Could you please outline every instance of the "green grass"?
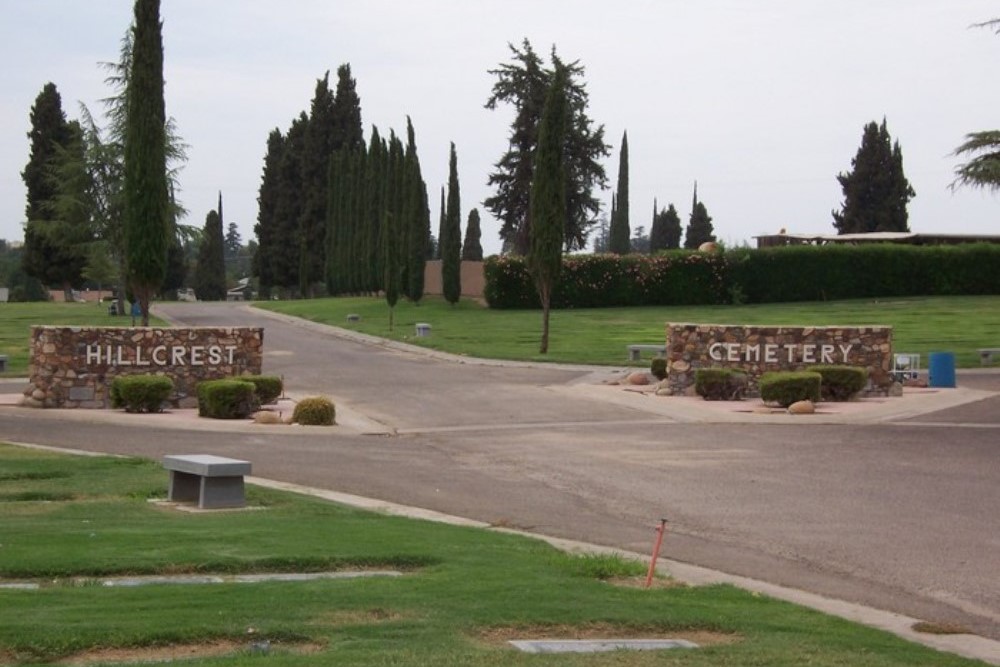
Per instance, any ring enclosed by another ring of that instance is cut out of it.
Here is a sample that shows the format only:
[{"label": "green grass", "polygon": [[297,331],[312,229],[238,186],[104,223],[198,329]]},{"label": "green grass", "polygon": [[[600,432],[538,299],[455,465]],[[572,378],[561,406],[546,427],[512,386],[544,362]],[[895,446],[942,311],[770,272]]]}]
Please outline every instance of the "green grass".
[{"label": "green grass", "polygon": [[[0,354],[8,355],[7,371],[2,376],[18,377],[26,375],[29,363],[31,326],[35,325],[102,326],[130,326],[131,318],[126,316],[116,317],[107,315],[107,304],[83,303],[0,303]],[[164,321],[151,317],[152,326],[167,326]]]},{"label": "green grass", "polygon": [[[344,298],[257,303],[261,307],[378,336],[401,340],[448,352],[478,357],[612,365],[625,363],[627,344],[663,342],[667,322],[812,326],[833,325],[890,325],[894,327],[894,351],[924,354],[934,351],[952,351],[959,367],[980,366],[976,348],[1000,346],[1000,296],[934,297],[731,306],[620,308],[553,310],[549,355],[538,354],[541,325],[541,311],[491,310],[467,298],[454,307],[435,297],[425,298],[418,306],[402,300],[396,307],[394,331],[388,330],[388,309],[384,301],[376,298]],[[427,322],[433,326],[431,337],[414,338],[414,323]],[[361,322],[348,323],[345,318],[350,313],[360,314]]]},{"label": "green grass", "polygon": [[[911,644],[885,633],[726,586],[637,588],[611,585],[600,577],[637,576],[643,568],[614,558],[580,558],[558,552],[540,542],[516,536],[366,513],[310,498],[249,487],[249,504],[266,507],[260,511],[189,514],[148,504],[146,497],[164,492],[166,473],[155,463],[135,459],[73,458],[0,445],[0,577],[43,580],[47,586],[35,591],[0,590],[0,664],[45,664],[81,652],[232,640],[240,644],[269,638],[276,647],[307,640],[322,647],[318,654],[294,655],[278,650],[266,657],[245,655],[189,660],[186,665],[240,665],[266,658],[268,665],[688,665],[692,666],[761,665],[970,665],[976,663]],[[583,632],[598,627],[612,634],[671,636],[693,631],[713,632],[732,641],[691,651],[587,656],[533,656],[517,653],[492,638],[558,630],[562,635]],[[120,588],[64,583],[67,578],[115,574],[338,568],[359,566],[402,567],[407,573],[395,578]],[[24,493],[69,496],[61,501],[17,500]]]}]

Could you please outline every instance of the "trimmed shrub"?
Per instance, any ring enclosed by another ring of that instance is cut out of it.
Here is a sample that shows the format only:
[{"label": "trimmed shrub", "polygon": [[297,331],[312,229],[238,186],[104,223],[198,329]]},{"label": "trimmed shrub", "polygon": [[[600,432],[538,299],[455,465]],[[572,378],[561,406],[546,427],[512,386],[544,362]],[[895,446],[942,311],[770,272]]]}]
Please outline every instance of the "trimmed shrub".
[{"label": "trimmed shrub", "polygon": [[733,369],[711,368],[707,369],[696,369],[695,374],[695,392],[706,400],[742,400],[747,382],[747,378],[744,372]]},{"label": "trimmed shrub", "polygon": [[868,379],[868,373],[867,368],[842,365],[820,365],[809,367],[810,371],[818,373],[822,377],[821,388],[821,396],[823,401],[848,401],[866,386]]},{"label": "trimmed shrub", "polygon": [[310,397],[300,400],[296,405],[293,414],[293,422],[303,425],[310,425],[329,426],[335,424],[335,407],[332,401],[325,397]]},{"label": "trimmed shrub", "polygon": [[760,393],[763,401],[777,403],[783,407],[787,407],[793,403],[805,400],[820,402],[822,376],[815,372],[807,371],[805,372],[771,372],[763,374],[759,382]]},{"label": "trimmed shrub", "polygon": [[115,408],[124,408],[128,413],[160,412],[164,403],[173,391],[174,385],[172,380],[166,376],[152,375],[131,375],[114,378],[110,390],[111,405]]},{"label": "trimmed shrub", "polygon": [[281,395],[283,391],[283,382],[281,378],[277,376],[253,375],[244,375],[232,378],[232,379],[245,382],[251,382],[254,386],[257,397],[260,404],[270,404],[275,402]]},{"label": "trimmed shrub", "polygon": [[223,379],[200,382],[197,386],[199,416],[220,419],[244,419],[260,408],[254,383],[235,379]]},{"label": "trimmed shrub", "polygon": [[651,374],[659,380],[664,380],[667,376],[667,360],[660,357],[658,357],[651,360],[650,369]]}]

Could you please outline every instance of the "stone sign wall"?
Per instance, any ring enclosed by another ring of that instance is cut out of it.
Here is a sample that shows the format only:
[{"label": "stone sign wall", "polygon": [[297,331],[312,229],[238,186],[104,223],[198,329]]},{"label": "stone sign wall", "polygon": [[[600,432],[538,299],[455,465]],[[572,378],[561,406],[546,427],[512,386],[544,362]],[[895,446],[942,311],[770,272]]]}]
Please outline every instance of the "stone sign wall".
[{"label": "stone sign wall", "polygon": [[262,372],[263,328],[131,328],[34,326],[31,335],[31,364],[29,385],[25,392],[25,404],[35,407],[84,408],[110,408],[110,384],[119,375],[140,374],[166,375],[173,380],[175,391],[170,400],[173,407],[192,407],[197,404],[196,385],[200,381]]},{"label": "stone sign wall", "polygon": [[748,374],[748,395],[759,395],[758,380],[764,372],[803,370],[818,364],[849,365],[868,369],[870,382],[868,393],[886,393],[893,382],[891,375],[892,327],[882,326],[858,327],[835,327],[745,326],[677,323],[667,325],[668,386],[672,394],[684,394],[694,387],[696,369],[722,367],[743,370]]}]

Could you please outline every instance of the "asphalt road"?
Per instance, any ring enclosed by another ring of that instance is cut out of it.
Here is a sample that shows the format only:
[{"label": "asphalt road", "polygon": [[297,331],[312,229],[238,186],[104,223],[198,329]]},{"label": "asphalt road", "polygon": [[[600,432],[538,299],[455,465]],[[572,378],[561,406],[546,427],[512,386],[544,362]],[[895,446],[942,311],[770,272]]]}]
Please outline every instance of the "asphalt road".
[{"label": "asphalt road", "polygon": [[[962,624],[978,634],[1000,640],[1000,401],[998,397],[892,424],[832,425],[683,424],[650,413],[555,390],[588,377],[585,370],[522,368],[450,362],[343,339],[312,326],[290,324],[238,306],[223,304],[172,304],[163,311],[190,325],[265,325],[265,372],[283,374],[290,392],[326,394],[396,431],[392,436],[368,436],[298,429],[281,435],[127,428],[24,411],[0,410],[0,439],[151,456],[194,450],[249,459],[257,476],[362,495],[640,552],[649,552],[658,518],[670,519],[665,556],[930,620]],[[977,388],[1000,391],[1000,376],[975,377]]]}]

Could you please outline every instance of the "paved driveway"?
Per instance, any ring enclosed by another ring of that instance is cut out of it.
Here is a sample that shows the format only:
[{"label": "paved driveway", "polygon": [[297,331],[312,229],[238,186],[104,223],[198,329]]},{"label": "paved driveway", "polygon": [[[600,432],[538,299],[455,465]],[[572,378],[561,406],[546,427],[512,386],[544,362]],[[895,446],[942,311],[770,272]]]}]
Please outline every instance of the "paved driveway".
[{"label": "paved driveway", "polygon": [[937,621],[958,622],[984,635],[1000,639],[1000,433],[991,397],[978,407],[962,407],[899,424],[851,425],[678,424],[662,415],[558,389],[590,377],[587,370],[516,368],[453,363],[344,340],[311,326],[291,325],[233,305],[180,304],[167,307],[169,315],[191,324],[264,324],[267,372],[284,374],[293,393],[323,392],[399,432],[393,438],[295,430],[274,437],[247,431],[225,435],[191,430],[143,430],[142,434],[81,421],[0,411],[0,437],[152,456],[200,449],[251,459],[258,476],[358,494],[641,552],[650,550],[655,522],[663,515],[671,521],[665,549],[669,557]]}]

